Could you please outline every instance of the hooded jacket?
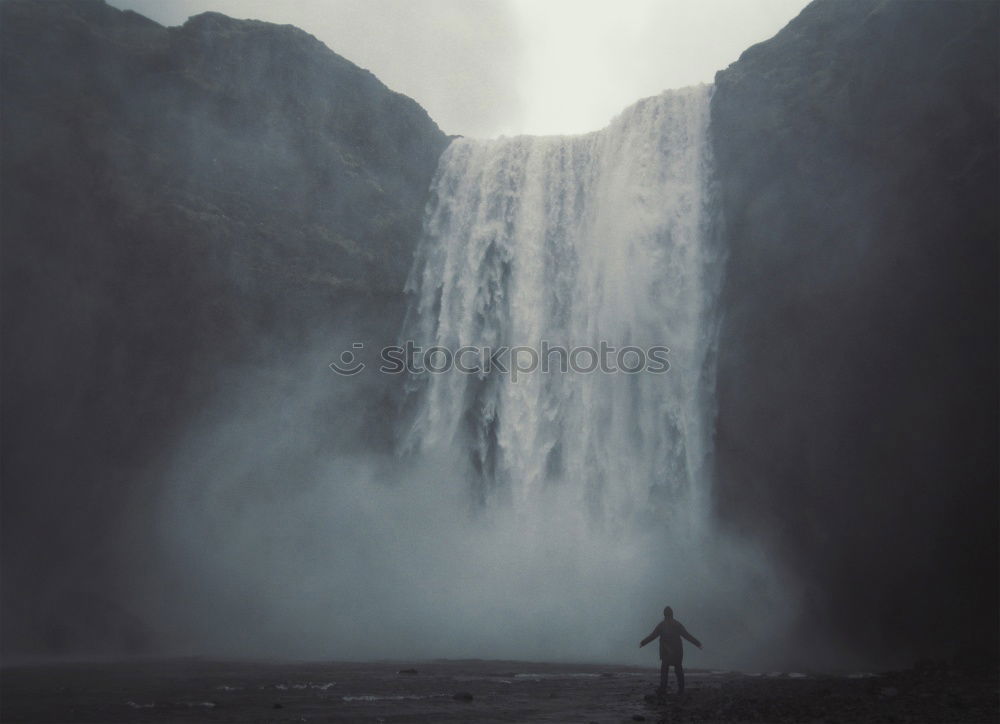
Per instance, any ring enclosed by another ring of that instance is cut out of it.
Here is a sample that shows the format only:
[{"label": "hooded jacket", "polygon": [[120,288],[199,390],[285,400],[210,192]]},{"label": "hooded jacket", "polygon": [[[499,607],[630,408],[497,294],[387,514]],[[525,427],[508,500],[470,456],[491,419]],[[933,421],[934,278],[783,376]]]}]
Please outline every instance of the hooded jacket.
[{"label": "hooded jacket", "polygon": [[701,646],[700,642],[687,631],[683,624],[673,618],[664,618],[641,643],[643,647],[659,636],[659,659],[666,661],[673,661],[680,662],[683,657],[682,637],[699,647]]}]

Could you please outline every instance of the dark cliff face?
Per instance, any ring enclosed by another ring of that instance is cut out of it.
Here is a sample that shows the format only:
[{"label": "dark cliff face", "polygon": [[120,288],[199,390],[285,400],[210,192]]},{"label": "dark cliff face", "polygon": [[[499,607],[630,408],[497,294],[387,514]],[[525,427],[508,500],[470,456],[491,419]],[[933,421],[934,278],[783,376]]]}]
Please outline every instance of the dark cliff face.
[{"label": "dark cliff face", "polygon": [[157,495],[140,484],[142,467],[163,454],[173,435],[226,381],[226,369],[268,363],[323,341],[331,329],[366,340],[393,339],[403,315],[402,287],[420,229],[427,188],[446,139],[424,110],[298,29],[204,13],[172,29],[93,0],[29,2],[0,3],[3,108],[2,125],[3,644],[6,649],[49,650],[143,647],[143,626],[115,601],[129,588],[130,569],[123,562],[122,528],[142,537],[134,506]]},{"label": "dark cliff face", "polygon": [[998,122],[998,3],[932,2],[829,0],[815,2],[773,39],[750,49],[717,77],[711,121],[729,253],[724,287],[719,369],[716,501],[724,520],[769,539],[773,552],[797,571],[806,589],[802,634],[814,644],[825,638],[846,650],[897,662],[924,655],[945,655],[967,645],[996,651],[997,628]]}]

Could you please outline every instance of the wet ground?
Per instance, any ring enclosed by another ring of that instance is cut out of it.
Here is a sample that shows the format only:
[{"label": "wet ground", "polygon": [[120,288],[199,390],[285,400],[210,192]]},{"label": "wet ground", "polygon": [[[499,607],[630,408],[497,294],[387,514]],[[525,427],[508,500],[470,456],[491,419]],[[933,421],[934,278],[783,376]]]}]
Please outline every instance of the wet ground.
[{"label": "wet ground", "polygon": [[488,661],[377,662],[371,663],[263,663],[189,659],[174,660],[52,664],[6,667],[0,673],[0,718],[4,722],[598,722],[875,722],[997,722],[1000,716],[996,670],[974,674],[943,667],[873,675],[821,676],[790,673],[751,674],[694,670],[688,673],[688,692],[683,702],[672,696],[660,701],[651,695],[658,681],[658,670],[632,667]]}]

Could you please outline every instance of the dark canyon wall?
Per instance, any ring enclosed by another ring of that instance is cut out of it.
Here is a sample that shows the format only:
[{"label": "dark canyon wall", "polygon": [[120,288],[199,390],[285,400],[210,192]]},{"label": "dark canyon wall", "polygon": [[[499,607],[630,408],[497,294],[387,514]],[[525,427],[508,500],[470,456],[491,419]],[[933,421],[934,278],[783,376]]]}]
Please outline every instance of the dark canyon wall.
[{"label": "dark canyon wall", "polygon": [[770,541],[774,553],[795,569],[806,587],[802,635],[894,660],[975,648],[997,651],[998,376],[998,3],[823,0],[809,6],[775,38],[747,50],[737,62],[716,76],[712,129],[729,245],[720,345],[716,502],[723,519]]},{"label": "dark canyon wall", "polygon": [[228,370],[271,365],[335,334],[393,339],[402,320],[402,287],[419,231],[428,184],[447,140],[422,108],[296,28],[202,14],[173,29],[92,0],[0,3],[2,118],[2,497],[3,645],[6,650],[50,651],[140,648],[151,642],[125,602],[135,571],[128,549],[142,546],[155,521],[142,519],[157,496],[143,473],[195,414],[234,379]]}]

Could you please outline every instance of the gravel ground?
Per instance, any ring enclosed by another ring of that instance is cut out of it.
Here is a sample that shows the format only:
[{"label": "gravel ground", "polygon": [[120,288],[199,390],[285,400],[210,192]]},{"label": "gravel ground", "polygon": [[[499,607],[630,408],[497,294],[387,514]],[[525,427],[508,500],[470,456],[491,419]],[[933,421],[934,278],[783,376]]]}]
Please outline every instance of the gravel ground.
[{"label": "gravel ground", "polygon": [[469,660],[453,661],[345,663],[280,663],[186,659],[46,664],[4,667],[0,672],[0,717],[5,722],[544,722],[823,722],[829,724],[855,722],[997,722],[1000,717],[997,671],[964,672],[943,666],[874,675],[828,676],[787,673],[754,674],[693,670],[688,673],[688,691],[683,701],[672,695],[660,700],[652,695],[659,676],[655,668]]}]

